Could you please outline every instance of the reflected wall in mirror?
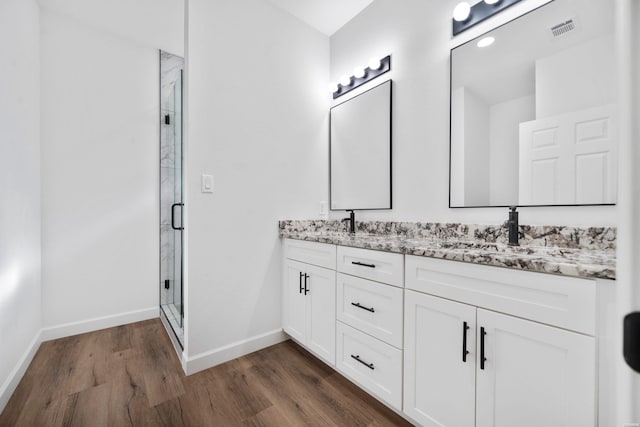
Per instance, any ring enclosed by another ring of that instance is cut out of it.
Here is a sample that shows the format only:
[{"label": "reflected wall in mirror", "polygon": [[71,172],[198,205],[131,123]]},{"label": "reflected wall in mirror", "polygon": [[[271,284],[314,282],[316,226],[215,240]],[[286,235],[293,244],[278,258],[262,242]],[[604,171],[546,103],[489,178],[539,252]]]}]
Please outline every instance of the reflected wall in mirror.
[{"label": "reflected wall in mirror", "polygon": [[450,207],[570,205],[615,204],[617,186],[616,96],[614,41],[614,2],[556,0],[456,48],[451,53]]},{"label": "reflected wall in mirror", "polygon": [[331,210],[348,210],[391,209],[391,100],[392,82],[389,80],[332,108],[330,112],[330,204]]}]

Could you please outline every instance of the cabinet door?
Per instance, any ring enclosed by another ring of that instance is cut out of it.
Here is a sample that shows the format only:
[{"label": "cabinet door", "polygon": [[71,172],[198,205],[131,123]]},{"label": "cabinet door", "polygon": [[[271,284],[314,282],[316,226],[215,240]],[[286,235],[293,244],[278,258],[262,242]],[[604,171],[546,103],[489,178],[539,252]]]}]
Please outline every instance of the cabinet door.
[{"label": "cabinet door", "polygon": [[304,271],[308,275],[306,279],[308,320],[307,338],[306,343],[310,350],[323,359],[332,365],[335,365],[335,347],[336,297],[336,271],[309,265],[305,265]]},{"label": "cabinet door", "polygon": [[477,427],[535,427],[544,426],[585,427],[595,425],[595,340],[591,337],[489,311],[478,309],[477,319],[478,331],[478,353],[481,353],[481,327],[485,330],[484,345],[485,364],[481,367],[481,354],[477,358]]},{"label": "cabinet door", "polygon": [[[471,306],[411,291],[405,291],[404,412],[424,426],[470,427],[474,426],[475,410],[475,372],[476,342],[475,338],[476,308]],[[463,360],[464,333],[466,337],[466,361]],[[468,329],[464,330],[465,322]]]},{"label": "cabinet door", "polygon": [[306,315],[306,309],[307,299],[304,294],[304,291],[299,291],[304,284],[304,279],[301,275],[305,272],[306,265],[295,261],[285,260],[284,267],[283,310],[283,323],[285,332],[295,339],[302,343],[305,343],[307,322]]}]

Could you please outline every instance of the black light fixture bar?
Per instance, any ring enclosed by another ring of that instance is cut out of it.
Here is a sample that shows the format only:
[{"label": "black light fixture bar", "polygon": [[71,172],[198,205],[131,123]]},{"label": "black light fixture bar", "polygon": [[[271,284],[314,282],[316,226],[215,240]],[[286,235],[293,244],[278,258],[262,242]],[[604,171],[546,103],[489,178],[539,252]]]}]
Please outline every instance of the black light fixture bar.
[{"label": "black light fixture bar", "polygon": [[452,28],[454,37],[464,31],[487,19],[505,9],[517,3],[522,0],[501,0],[494,4],[488,4],[483,0],[471,7],[471,11],[468,18],[463,21],[452,20],[453,23]]},{"label": "black light fixture bar", "polygon": [[333,100],[345,94],[370,81],[391,70],[391,56],[389,55],[380,60],[380,67],[374,70],[369,67],[366,68],[364,76],[360,78],[351,75],[351,83],[347,85],[338,84],[338,90],[333,93]]}]

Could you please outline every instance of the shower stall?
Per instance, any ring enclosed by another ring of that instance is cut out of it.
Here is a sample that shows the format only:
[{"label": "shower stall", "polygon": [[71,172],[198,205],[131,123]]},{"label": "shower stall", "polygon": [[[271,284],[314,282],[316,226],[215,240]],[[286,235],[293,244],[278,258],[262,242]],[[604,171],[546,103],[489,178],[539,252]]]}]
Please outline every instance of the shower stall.
[{"label": "shower stall", "polygon": [[170,325],[178,342],[184,349],[183,263],[183,234],[184,230],[183,219],[183,130],[182,126],[183,98],[184,58],[160,50],[160,112],[159,116],[160,136],[160,302],[161,314]]}]

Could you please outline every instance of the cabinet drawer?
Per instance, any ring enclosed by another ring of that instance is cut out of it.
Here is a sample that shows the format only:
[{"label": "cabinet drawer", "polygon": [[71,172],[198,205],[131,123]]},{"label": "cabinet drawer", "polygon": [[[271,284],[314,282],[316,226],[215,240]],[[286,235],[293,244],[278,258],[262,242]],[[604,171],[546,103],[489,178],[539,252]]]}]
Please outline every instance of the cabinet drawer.
[{"label": "cabinet drawer", "polygon": [[404,286],[404,256],[400,254],[377,251],[350,247],[338,246],[337,251],[337,271],[400,287]]},{"label": "cabinet drawer", "polygon": [[390,344],[398,348],[402,348],[403,304],[403,289],[339,273],[337,277],[337,319],[343,322]]},{"label": "cabinet drawer", "polygon": [[304,241],[303,240],[285,239],[284,242],[284,250],[286,258],[326,268],[334,270],[336,269],[336,245]]},{"label": "cabinet drawer", "polygon": [[402,400],[402,351],[393,347],[338,321],[337,326],[337,357],[336,366],[339,371],[365,389],[398,410],[401,410]]},{"label": "cabinet drawer", "polygon": [[406,284],[407,288],[508,314],[591,335],[595,334],[595,300],[596,296],[595,281],[571,277],[531,272],[416,256],[406,256]]}]

